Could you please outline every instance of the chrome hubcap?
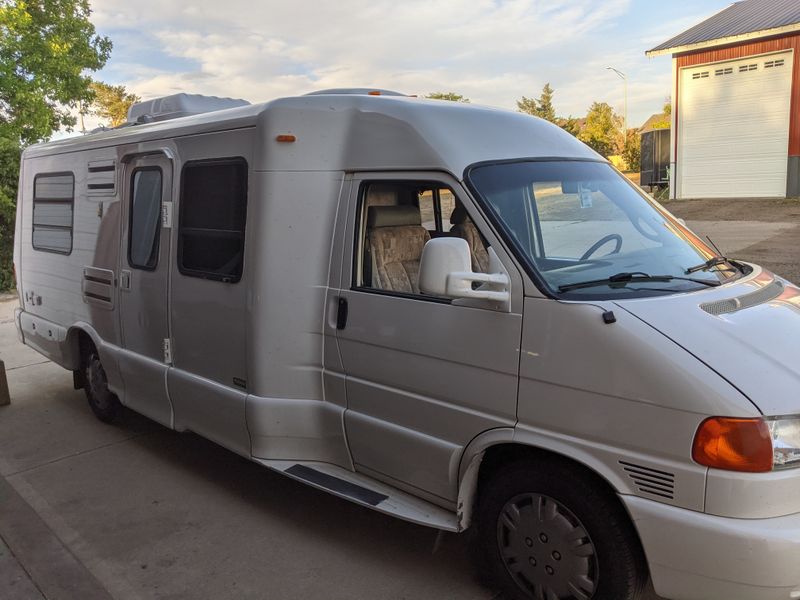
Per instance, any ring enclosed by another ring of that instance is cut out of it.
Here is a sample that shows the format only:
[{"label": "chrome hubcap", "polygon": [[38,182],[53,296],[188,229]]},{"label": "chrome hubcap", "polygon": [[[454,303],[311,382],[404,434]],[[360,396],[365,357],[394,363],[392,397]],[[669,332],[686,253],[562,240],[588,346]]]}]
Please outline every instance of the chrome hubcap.
[{"label": "chrome hubcap", "polygon": [[597,587],[598,569],[595,547],[588,533],[579,520],[571,511],[550,497],[539,494],[528,493],[516,496],[506,503],[500,513],[497,526],[497,533],[500,555],[507,570],[517,585],[537,600],[591,600]]}]

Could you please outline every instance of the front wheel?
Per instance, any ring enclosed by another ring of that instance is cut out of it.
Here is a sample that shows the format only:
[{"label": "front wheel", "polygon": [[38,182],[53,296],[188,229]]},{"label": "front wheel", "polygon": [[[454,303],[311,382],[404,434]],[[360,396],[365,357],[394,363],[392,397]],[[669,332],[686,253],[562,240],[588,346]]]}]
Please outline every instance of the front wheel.
[{"label": "front wheel", "polygon": [[634,600],[641,597],[647,573],[637,537],[626,514],[614,496],[603,489],[580,469],[563,461],[522,461],[506,468],[490,481],[479,505],[477,540],[480,555],[492,579],[505,593],[507,597],[516,600]]},{"label": "front wheel", "polygon": [[93,412],[98,419],[106,423],[111,423],[116,419],[121,410],[121,404],[117,396],[109,389],[106,375],[96,350],[92,349],[86,357],[84,367],[84,388],[88,402]]}]

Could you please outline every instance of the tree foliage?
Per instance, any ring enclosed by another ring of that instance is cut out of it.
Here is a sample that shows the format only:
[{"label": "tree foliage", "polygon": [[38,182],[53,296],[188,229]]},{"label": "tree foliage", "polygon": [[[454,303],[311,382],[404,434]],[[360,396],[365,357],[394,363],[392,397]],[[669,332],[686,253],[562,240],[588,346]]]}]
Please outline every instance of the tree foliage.
[{"label": "tree foliage", "polygon": [[63,127],[69,130],[77,121],[70,111],[80,104],[89,104],[93,96],[87,71],[99,70],[109,57],[112,45],[109,39],[98,35],[89,19],[91,12],[88,0],[0,0],[0,290],[12,285],[11,262],[20,152],[25,145],[48,139],[53,132]]},{"label": "tree foliage", "polygon": [[18,140],[24,145],[49,138],[53,132],[62,127],[69,129],[75,125],[76,118],[69,112],[81,102],[88,104],[92,98],[89,76],[84,72],[98,70],[104,65],[111,51],[110,39],[98,35],[89,19],[91,11],[87,0],[1,0],[0,5],[0,136]]},{"label": "tree foliage", "polygon": [[564,118],[559,118],[556,120],[556,124],[563,129],[572,135],[577,137],[581,130],[583,124],[583,120],[571,116]]},{"label": "tree foliage", "polygon": [[613,155],[620,149],[621,143],[619,130],[621,126],[621,118],[615,114],[611,106],[604,102],[594,102],[589,109],[583,129],[578,133],[578,138],[603,156],[607,157]]},{"label": "tree foliage", "polygon": [[641,137],[639,129],[631,129],[626,132],[626,138],[621,153],[629,171],[640,171],[641,157]]},{"label": "tree foliage", "polygon": [[517,101],[517,107],[519,111],[528,114],[544,119],[553,123],[557,122],[556,112],[553,103],[554,89],[546,82],[538,99],[530,98],[523,96],[522,99]]},{"label": "tree foliage", "polygon": [[108,121],[107,125],[111,127],[116,127],[126,122],[128,110],[132,104],[138,102],[142,99],[133,93],[129,93],[123,85],[114,86],[94,80],[91,84],[91,88],[94,93],[94,98],[89,108],[90,113]]},{"label": "tree foliage", "polygon": [[0,137],[0,291],[12,288],[14,284],[12,270],[12,262],[16,197],[19,173],[20,147],[15,141]]},{"label": "tree foliage", "polygon": [[426,98],[431,99],[442,100],[465,103],[470,103],[470,100],[462,95],[458,94],[454,92],[432,92],[425,96]]}]

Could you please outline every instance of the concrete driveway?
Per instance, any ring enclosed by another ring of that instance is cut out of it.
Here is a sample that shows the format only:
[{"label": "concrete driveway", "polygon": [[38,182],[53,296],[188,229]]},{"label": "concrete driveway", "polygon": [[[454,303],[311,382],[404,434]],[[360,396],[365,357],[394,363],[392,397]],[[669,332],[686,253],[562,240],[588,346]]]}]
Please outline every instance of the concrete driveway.
[{"label": "concrete driveway", "polygon": [[103,425],[92,416],[82,391],[73,391],[71,374],[18,343],[12,319],[15,300],[0,301],[0,359],[5,360],[13,403],[0,409],[0,599],[26,600],[163,599],[428,599],[491,600],[498,594],[479,585],[468,557],[465,538],[399,521],[289,480],[194,435],[175,433],[130,412],[119,426]]},{"label": "concrete driveway", "polygon": [[15,301],[0,302],[0,358],[6,362],[13,404],[0,408],[0,599],[48,599],[91,600],[95,598],[137,599],[141,598],[388,599],[454,598],[488,600],[496,595],[475,582],[463,538],[396,520],[289,480],[194,435],[175,433],[129,412],[120,426],[105,426],[92,416],[82,391],[73,391],[71,374],[18,343],[11,317]]}]

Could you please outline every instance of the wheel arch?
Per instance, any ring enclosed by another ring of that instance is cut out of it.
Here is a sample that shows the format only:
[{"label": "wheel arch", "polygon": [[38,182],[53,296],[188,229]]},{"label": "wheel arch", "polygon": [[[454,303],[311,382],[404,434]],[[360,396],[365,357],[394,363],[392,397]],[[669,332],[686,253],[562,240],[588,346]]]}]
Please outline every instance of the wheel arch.
[{"label": "wheel arch", "polygon": [[102,346],[102,340],[94,329],[87,323],[80,322],[73,325],[68,329],[65,342],[65,367],[74,371],[80,369],[83,365],[83,359],[87,342],[90,343],[99,351]]},{"label": "wheel arch", "polygon": [[473,439],[462,455],[459,470],[459,486],[457,509],[460,530],[465,530],[469,527],[480,496],[482,488],[493,474],[505,465],[524,459],[537,460],[557,460],[572,464],[584,472],[620,504],[627,515],[635,532],[636,528],[623,502],[619,499],[619,494],[632,492],[627,483],[623,480],[601,460],[589,452],[568,443],[545,436],[508,428],[487,431]]},{"label": "wheel arch", "polygon": [[[83,361],[88,343],[92,345],[99,355],[108,378],[109,388],[122,399],[124,398],[124,387],[118,363],[119,348],[115,346],[105,343],[96,330],[89,324],[85,322],[78,322],[69,327],[65,342],[65,355],[68,361],[64,366],[74,372],[81,370],[84,365]],[[80,374],[75,379],[76,388],[80,383]]]}]

